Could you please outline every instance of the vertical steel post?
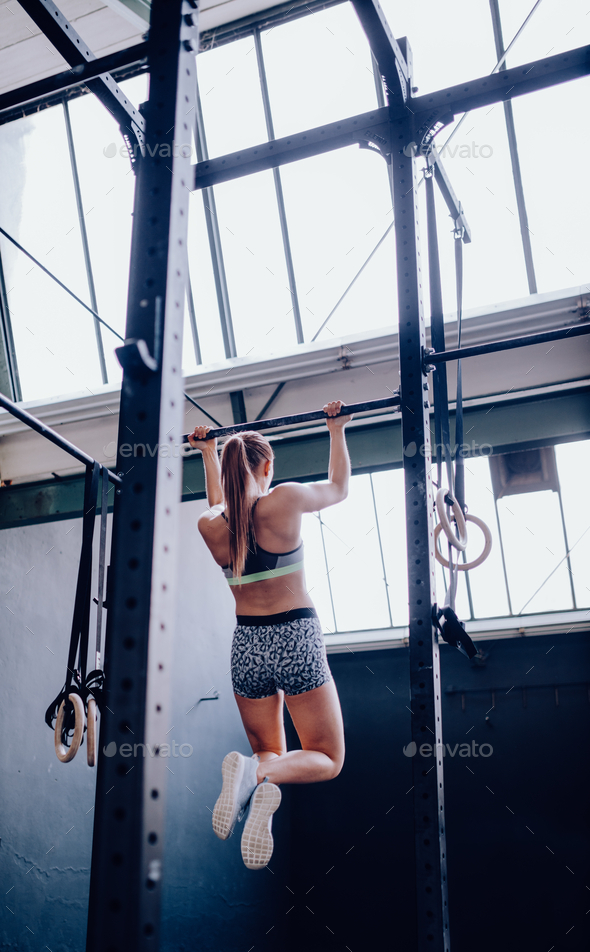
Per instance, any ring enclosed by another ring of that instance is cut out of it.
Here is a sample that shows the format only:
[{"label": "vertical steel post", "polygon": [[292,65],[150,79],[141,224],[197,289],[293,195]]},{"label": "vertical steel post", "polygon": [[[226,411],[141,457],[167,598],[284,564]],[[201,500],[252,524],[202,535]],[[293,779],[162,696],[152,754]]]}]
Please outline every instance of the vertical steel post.
[{"label": "vertical steel post", "polygon": [[[154,0],[151,10],[150,45],[150,94],[146,112],[148,153],[139,161],[135,198],[125,347],[118,351],[124,368],[119,430],[119,448],[131,430],[135,444],[146,447],[131,460],[118,455],[117,470],[125,475],[123,485],[115,500],[105,659],[106,690],[101,721],[87,941],[87,952],[135,952],[158,948],[160,899],[163,858],[164,797],[167,773],[164,744],[171,744],[168,695],[171,635],[176,611],[175,578],[176,523],[181,493],[181,459],[174,454],[182,439],[182,334],[187,265],[186,247],[190,175],[190,147],[196,85],[195,52],[198,46],[196,2],[181,0]],[[146,342],[150,354],[143,361],[136,340]]]},{"label": "vertical steel post", "polygon": [[[433,506],[427,376],[423,373],[422,358],[426,340],[422,292],[423,280],[418,228],[417,178],[410,143],[414,140],[411,110],[407,117],[392,123],[391,175],[393,188],[398,291],[402,427],[405,480],[410,642],[410,683],[412,739],[418,751],[412,762],[416,872],[417,918],[417,952],[446,952],[450,949],[447,894],[439,650],[431,614],[435,596],[435,564],[433,540]],[[422,744],[436,745],[435,769],[428,769],[429,761],[418,752]],[[408,44],[405,49],[411,86],[411,56]]]}]

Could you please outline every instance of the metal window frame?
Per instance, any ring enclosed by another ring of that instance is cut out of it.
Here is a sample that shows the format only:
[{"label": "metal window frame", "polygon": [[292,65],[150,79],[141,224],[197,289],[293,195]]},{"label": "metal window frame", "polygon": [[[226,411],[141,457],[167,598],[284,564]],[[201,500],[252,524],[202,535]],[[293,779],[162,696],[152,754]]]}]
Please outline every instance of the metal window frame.
[{"label": "metal window frame", "polygon": [[18,402],[22,401],[22,393],[18,368],[18,364],[6,287],[2,258],[2,252],[0,246],[0,359],[4,360],[9,396],[11,400]]},{"label": "metal window frame", "polygon": [[[62,105],[63,109],[74,190],[88,286],[91,306],[93,311],[98,315],[98,307],[87,232],[75,148],[68,103],[64,101]],[[98,355],[103,384],[108,384],[108,379],[100,321],[94,316],[94,324]]]},{"label": "metal window frame", "polygon": [[[223,342],[226,359],[235,358],[237,354],[231,310],[220,231],[213,187],[204,189],[202,195],[209,243]],[[197,83],[196,94],[196,139],[197,159],[201,162],[208,162],[207,142],[199,89]]]},{"label": "metal window frame", "polygon": [[202,365],[202,356],[198,331],[192,286],[190,275],[190,265],[187,279],[186,298],[194,350],[197,366]]},{"label": "metal window frame", "polygon": [[[516,200],[525,265],[529,290],[531,294],[537,293],[537,286],[524,191],[519,158],[512,102],[509,100],[503,103],[505,120]],[[505,52],[504,48],[499,0],[489,0],[491,13],[496,53],[500,64],[498,70],[506,71]]]},{"label": "metal window frame", "polygon": [[387,602],[390,625],[393,629],[393,620],[389,588],[390,588],[387,578],[387,572],[382,542],[380,524],[376,501],[373,479],[373,473],[368,473],[376,525],[378,542],[381,562],[383,573],[383,580]]},{"label": "metal window frame", "polygon": [[[280,168],[273,168],[273,175],[282,239],[290,292],[292,297],[293,314],[297,343],[303,343],[305,339],[302,324],[299,297],[292,254],[281,177]],[[265,66],[261,37],[259,28],[255,28],[253,33],[265,120],[269,142],[275,141],[274,127]]]}]

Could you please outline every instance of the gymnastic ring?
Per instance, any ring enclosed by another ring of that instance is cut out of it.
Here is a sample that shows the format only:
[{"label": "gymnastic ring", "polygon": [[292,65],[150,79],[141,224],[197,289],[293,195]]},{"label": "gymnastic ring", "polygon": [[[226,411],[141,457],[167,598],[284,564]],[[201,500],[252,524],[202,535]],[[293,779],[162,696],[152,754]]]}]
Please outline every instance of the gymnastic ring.
[{"label": "gymnastic ring", "polygon": [[67,747],[63,744],[61,736],[65,712],[66,699],[61,702],[55,725],[54,739],[56,755],[61,762],[69,762],[74,758],[81,744],[83,738],[85,718],[84,705],[82,699],[79,694],[73,692],[67,696],[74,706],[75,718],[75,725],[73,737],[70,747]]},{"label": "gymnastic ring", "polygon": [[[445,533],[450,544],[462,552],[467,547],[468,538],[465,518],[459,503],[451,496],[449,491],[444,488],[438,490],[436,498],[436,505],[440,524]],[[445,504],[445,498],[452,499],[453,514],[457,525],[458,533],[459,537],[455,536],[446,513]]]},{"label": "gymnastic ring", "polygon": [[[481,519],[468,513],[466,516],[466,520],[471,522],[478,526],[482,531],[484,535],[484,548],[479,557],[472,562],[468,563],[458,563],[453,567],[463,572],[476,567],[483,563],[487,558],[492,548],[492,538],[491,531]],[[440,551],[438,545],[438,538],[443,528],[442,524],[438,524],[435,528],[434,534],[435,556],[438,562],[446,568],[449,568],[449,563],[444,557]]]},{"label": "gymnastic ring", "polygon": [[96,764],[97,742],[97,706],[94,697],[89,697],[87,707],[87,735],[86,739],[87,745],[87,765],[93,768]]}]

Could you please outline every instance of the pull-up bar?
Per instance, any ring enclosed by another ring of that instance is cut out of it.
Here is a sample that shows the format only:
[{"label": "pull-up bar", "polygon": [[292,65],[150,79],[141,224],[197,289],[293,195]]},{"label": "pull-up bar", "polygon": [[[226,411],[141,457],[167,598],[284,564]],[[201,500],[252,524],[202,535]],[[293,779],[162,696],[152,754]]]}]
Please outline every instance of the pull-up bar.
[{"label": "pull-up bar", "polygon": [[[59,434],[36,417],[24,410],[0,393],[0,406],[6,410],[12,415],[69,454],[86,466],[93,465],[95,460]],[[108,470],[109,481],[119,485],[123,482],[120,477]]]},{"label": "pull-up bar", "polygon": [[[210,430],[206,436],[207,440],[230,435],[244,431],[254,430],[258,431],[277,428],[312,421],[329,419],[323,410],[318,410],[264,420],[258,420],[251,423],[244,423]],[[396,391],[392,397],[374,400],[351,405],[343,405],[340,412],[331,419],[350,414],[359,413],[381,409],[397,407],[402,403],[399,395]],[[184,435],[182,443],[188,443],[188,436]]]},{"label": "pull-up bar", "polygon": [[571,327],[514,338],[490,342],[479,345],[440,352],[425,353],[425,364],[437,364],[469,357],[483,355],[521,347],[547,343],[564,339],[568,339],[590,334],[590,321]]}]

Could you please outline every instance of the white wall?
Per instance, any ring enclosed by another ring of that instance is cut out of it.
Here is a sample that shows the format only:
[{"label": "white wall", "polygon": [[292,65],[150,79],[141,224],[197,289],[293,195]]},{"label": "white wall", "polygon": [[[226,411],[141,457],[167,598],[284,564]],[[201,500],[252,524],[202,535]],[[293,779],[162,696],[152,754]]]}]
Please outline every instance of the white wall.
[{"label": "white wall", "polygon": [[[44,712],[64,681],[81,536],[81,520],[66,520],[6,530],[0,533],[0,577],[2,584],[2,639],[0,651],[0,709],[3,727],[0,748],[0,800],[1,804],[0,887],[6,895],[0,922],[0,947],[37,950],[41,941],[51,949],[80,950],[84,944],[92,835],[95,770],[87,766],[85,744],[70,764],[59,764],[54,752],[52,734],[44,723]],[[174,729],[168,740],[193,746],[192,756],[169,759],[166,846],[164,874],[162,949],[189,947],[198,934],[200,950],[250,948],[260,910],[273,902],[273,877],[248,872],[241,862],[239,835],[222,844],[211,831],[211,812],[221,784],[220,767],[224,754],[233,749],[250,752],[236,707],[228,671],[234,616],[233,599],[222,573],[208,554],[195,524],[205,501],[182,503],[178,547],[179,600],[171,690]],[[288,795],[274,826],[278,849],[275,870],[286,869],[288,862]],[[88,668],[94,667],[94,606]],[[197,703],[201,697],[219,691],[219,699]]]}]

